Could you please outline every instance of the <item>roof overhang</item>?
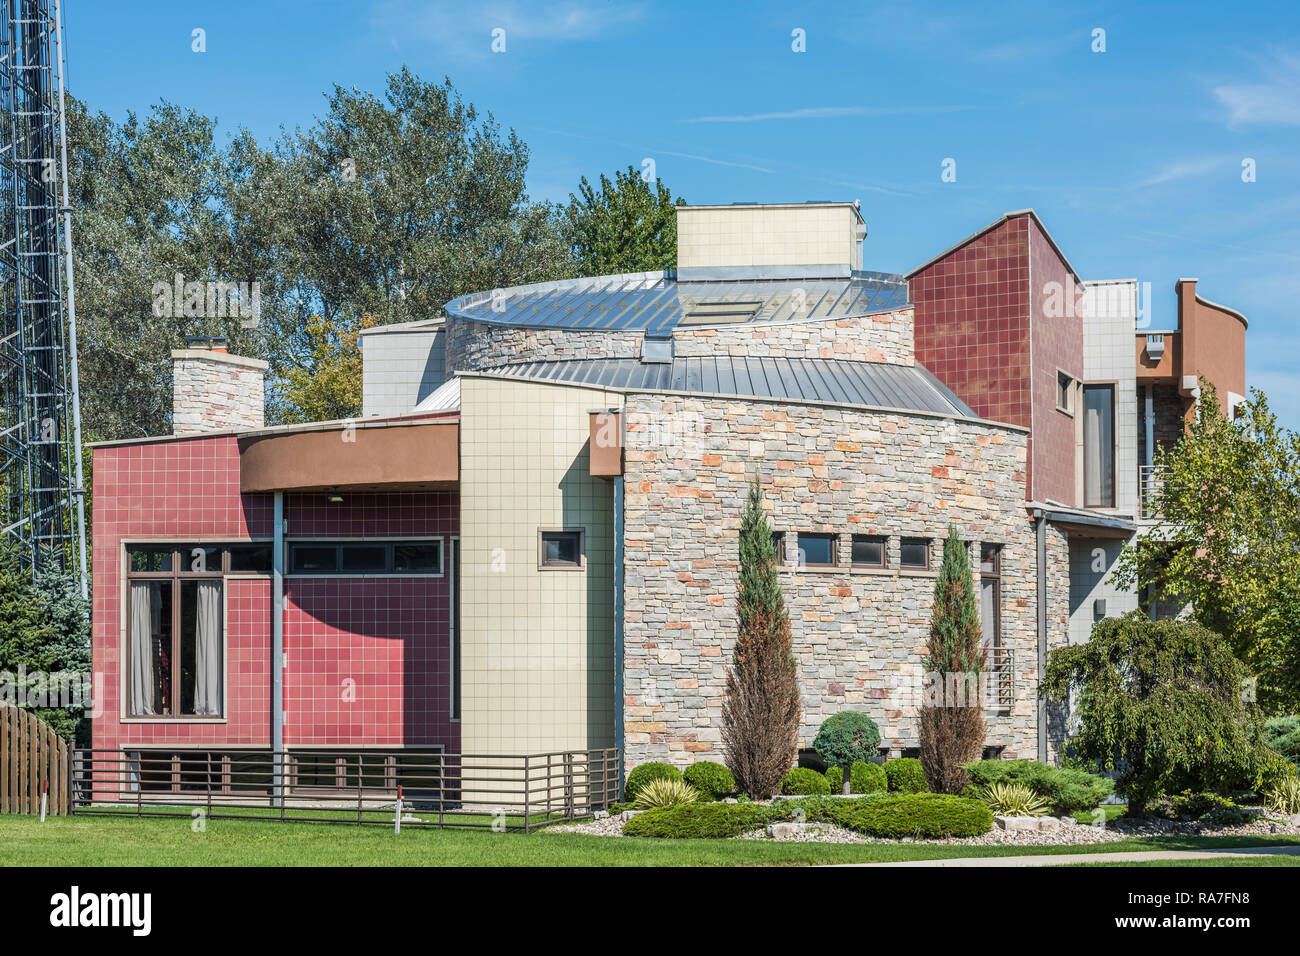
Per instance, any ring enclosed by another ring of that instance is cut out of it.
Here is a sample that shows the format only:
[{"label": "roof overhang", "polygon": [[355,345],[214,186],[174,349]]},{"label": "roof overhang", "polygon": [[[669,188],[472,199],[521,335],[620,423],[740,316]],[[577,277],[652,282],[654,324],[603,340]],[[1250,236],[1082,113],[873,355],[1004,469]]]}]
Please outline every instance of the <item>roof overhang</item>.
[{"label": "roof overhang", "polygon": [[1136,523],[1122,516],[1105,514],[1084,510],[1068,508],[1047,503],[1030,502],[1028,506],[1033,513],[1037,514],[1041,513],[1048,521],[1070,535],[1088,538],[1104,538],[1127,539],[1137,532]]},{"label": "roof overhang", "polygon": [[364,422],[339,422],[242,434],[238,436],[241,493],[285,491],[426,491],[457,487],[459,476],[459,417],[408,421]]}]

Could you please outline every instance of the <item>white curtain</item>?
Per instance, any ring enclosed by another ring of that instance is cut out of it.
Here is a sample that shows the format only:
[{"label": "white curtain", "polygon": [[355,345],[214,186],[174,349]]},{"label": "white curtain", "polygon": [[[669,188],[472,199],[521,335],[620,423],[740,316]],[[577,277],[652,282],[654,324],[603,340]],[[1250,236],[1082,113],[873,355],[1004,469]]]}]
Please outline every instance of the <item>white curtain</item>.
[{"label": "white curtain", "polygon": [[221,657],[222,651],[221,582],[200,581],[197,586],[196,628],[195,641],[195,713],[199,715],[220,715],[222,703],[222,676]]},{"label": "white curtain", "polygon": [[154,635],[160,615],[161,603],[156,584],[144,583],[132,583],[130,597],[130,660],[131,664],[130,681],[130,702],[129,713],[137,715],[151,715],[155,713],[153,705],[155,684],[154,679]]}]

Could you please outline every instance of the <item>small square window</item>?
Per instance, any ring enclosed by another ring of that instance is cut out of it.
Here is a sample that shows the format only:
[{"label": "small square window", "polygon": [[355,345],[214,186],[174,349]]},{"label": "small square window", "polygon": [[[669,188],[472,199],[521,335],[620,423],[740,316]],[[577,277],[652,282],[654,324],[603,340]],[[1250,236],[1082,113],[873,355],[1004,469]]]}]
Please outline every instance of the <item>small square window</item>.
[{"label": "small square window", "polygon": [[930,540],[925,538],[902,538],[900,545],[900,567],[914,569],[928,569],[930,561]]},{"label": "small square window", "polygon": [[836,564],[836,554],[837,536],[832,534],[810,533],[799,533],[797,537],[798,555],[798,562],[801,566],[822,567],[830,567]]},{"label": "small square window", "polygon": [[1073,403],[1074,379],[1065,372],[1058,370],[1057,375],[1057,391],[1056,398],[1058,411],[1073,414]]},{"label": "small square window", "polygon": [[539,534],[539,567],[546,569],[581,569],[584,563],[584,535],[582,530],[541,530]]},{"label": "small square window", "polygon": [[885,567],[886,543],[885,538],[878,536],[854,535],[852,539],[852,564],[856,566],[881,568]]}]

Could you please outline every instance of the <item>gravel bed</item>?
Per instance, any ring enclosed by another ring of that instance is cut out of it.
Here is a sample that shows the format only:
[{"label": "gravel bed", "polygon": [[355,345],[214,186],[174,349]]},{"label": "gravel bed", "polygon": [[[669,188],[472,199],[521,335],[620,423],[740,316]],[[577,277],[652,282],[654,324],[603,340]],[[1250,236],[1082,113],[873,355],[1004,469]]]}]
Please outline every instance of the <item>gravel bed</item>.
[{"label": "gravel bed", "polygon": [[[1195,821],[1141,820],[1114,819],[1103,826],[1083,824],[1066,817],[1055,830],[1003,830],[996,826],[988,833],[976,837],[927,840],[873,838],[832,824],[819,822],[806,824],[801,831],[780,838],[779,842],[822,843],[851,843],[960,845],[983,846],[1074,846],[1118,841],[1126,838],[1177,835],[1220,836],[1228,837],[1251,836],[1300,835],[1300,826],[1275,818],[1260,818],[1244,825],[1222,827],[1203,824]],[[630,813],[573,824],[559,824],[548,827],[546,832],[622,837],[625,818],[635,814]],[[741,835],[739,839],[777,841],[765,827]]]}]

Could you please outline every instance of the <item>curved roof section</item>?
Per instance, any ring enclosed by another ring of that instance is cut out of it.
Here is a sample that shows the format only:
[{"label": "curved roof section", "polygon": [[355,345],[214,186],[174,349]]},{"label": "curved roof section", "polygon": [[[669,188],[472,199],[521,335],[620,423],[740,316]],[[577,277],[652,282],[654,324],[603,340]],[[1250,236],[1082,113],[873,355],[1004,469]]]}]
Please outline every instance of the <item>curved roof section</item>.
[{"label": "curved roof section", "polygon": [[470,321],[506,326],[605,331],[642,331],[653,337],[669,337],[678,325],[706,328],[743,323],[825,320],[896,310],[908,304],[907,282],[900,276],[874,272],[855,272],[849,278],[749,279],[678,281],[673,272],[648,272],[555,281],[468,294],[446,304],[447,314]]},{"label": "curved roof section", "polygon": [[483,374],[641,391],[659,391],[794,400],[908,410],[966,418],[979,417],[924,367],[830,359],[823,359],[711,355],[675,358],[671,363],[645,364],[636,359],[592,359],[532,362],[502,366],[487,370]]}]

